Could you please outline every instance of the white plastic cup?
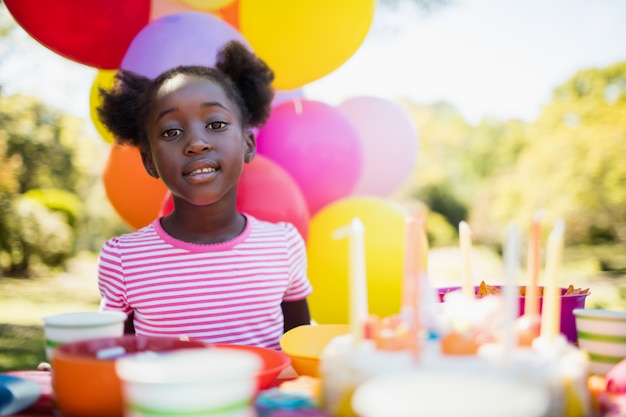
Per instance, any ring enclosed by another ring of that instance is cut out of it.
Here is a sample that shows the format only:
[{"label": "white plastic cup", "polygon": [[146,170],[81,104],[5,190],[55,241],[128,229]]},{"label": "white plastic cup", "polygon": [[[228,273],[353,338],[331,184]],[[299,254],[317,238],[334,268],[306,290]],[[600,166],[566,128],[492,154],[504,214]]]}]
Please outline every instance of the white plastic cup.
[{"label": "white plastic cup", "polygon": [[74,312],[48,316],[43,318],[44,326],[44,334],[46,342],[46,357],[50,362],[55,348],[66,343],[99,338],[116,337],[121,337],[124,332],[124,324],[127,317],[124,313],[115,311],[89,311],[87,312]]},{"label": "white plastic cup", "polygon": [[190,349],[159,353],[148,352],[121,358],[116,361],[116,371],[121,381],[124,406],[126,417],[183,417],[188,416],[199,417],[206,416],[251,417],[255,416],[253,401],[257,386],[257,373],[262,369],[262,360],[257,354],[235,350],[216,349],[210,348],[204,349]]}]

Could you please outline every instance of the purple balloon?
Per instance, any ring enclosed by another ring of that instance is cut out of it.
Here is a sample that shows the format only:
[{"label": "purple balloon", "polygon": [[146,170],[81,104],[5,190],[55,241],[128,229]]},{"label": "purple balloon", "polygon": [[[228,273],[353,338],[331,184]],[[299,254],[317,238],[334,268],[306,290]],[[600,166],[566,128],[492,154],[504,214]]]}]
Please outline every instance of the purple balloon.
[{"label": "purple balloon", "polygon": [[216,55],[225,44],[232,40],[236,40],[241,42],[251,49],[244,37],[234,28],[224,21],[207,13],[191,11],[168,15],[151,22],[140,31],[135,37],[128,48],[121,64],[122,69],[129,70],[153,79],[162,73],[179,65],[199,65],[213,67],[216,62]]},{"label": "purple balloon", "polygon": [[312,216],[324,206],[340,198],[350,195],[361,174],[363,159],[362,145],[358,132],[351,122],[339,109],[321,102],[297,99],[293,101],[285,102],[273,108],[269,121],[259,130],[257,142],[257,151],[282,166],[296,181],[303,193]]}]

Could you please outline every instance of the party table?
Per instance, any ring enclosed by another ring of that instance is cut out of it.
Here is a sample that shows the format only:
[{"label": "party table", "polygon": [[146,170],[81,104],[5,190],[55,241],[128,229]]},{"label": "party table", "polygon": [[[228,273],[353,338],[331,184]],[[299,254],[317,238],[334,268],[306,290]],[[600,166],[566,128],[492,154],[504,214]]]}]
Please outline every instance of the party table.
[{"label": "party table", "polygon": [[[52,386],[51,372],[47,371],[35,371],[26,370],[22,371],[17,371],[3,372],[4,375],[10,375],[28,380],[37,384],[41,391],[40,395],[36,402],[30,406],[14,416],[19,417],[41,417],[46,416],[51,417],[55,416],[53,409]],[[273,384],[274,387],[279,386],[282,382],[294,379],[297,375],[292,367],[287,367],[276,379]]]}]

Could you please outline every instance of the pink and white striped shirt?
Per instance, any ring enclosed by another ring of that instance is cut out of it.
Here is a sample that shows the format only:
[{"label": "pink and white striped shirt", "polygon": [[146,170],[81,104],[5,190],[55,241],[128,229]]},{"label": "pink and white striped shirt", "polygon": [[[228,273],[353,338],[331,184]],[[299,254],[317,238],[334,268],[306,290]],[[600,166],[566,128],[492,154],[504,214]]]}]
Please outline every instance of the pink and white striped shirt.
[{"label": "pink and white striped shirt", "polygon": [[247,222],[244,231],[234,239],[219,244],[201,245],[180,241],[167,234],[157,219],[149,225],[134,232],[111,239],[102,246],[98,262],[98,283],[101,295],[101,309],[122,311],[127,314],[134,312],[135,334],[142,335],[178,337],[183,336],[212,343],[226,343],[258,346],[279,349],[279,340],[283,333],[283,317],[281,307],[282,301],[297,301],[305,298],[313,291],[307,276],[306,250],[303,239],[291,223],[267,223],[246,214]]}]

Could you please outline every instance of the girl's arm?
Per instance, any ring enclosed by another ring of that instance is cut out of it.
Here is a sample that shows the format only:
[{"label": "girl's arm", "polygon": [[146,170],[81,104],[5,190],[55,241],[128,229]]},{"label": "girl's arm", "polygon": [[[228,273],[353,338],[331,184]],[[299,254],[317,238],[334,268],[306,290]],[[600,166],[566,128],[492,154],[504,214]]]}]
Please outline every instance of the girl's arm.
[{"label": "girl's arm", "polygon": [[305,299],[291,302],[283,301],[281,305],[284,318],[284,332],[286,332],[297,326],[310,324],[310,314],[307,300]]}]

